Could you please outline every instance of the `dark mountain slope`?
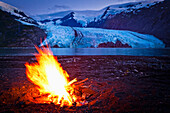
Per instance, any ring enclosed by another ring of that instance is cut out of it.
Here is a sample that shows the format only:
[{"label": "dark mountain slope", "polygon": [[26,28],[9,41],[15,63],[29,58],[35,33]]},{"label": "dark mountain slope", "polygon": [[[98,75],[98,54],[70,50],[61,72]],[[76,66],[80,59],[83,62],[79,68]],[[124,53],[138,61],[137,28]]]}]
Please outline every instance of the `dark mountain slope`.
[{"label": "dark mountain slope", "polygon": [[42,38],[43,40],[46,36],[45,32],[39,28],[35,26],[25,25],[15,20],[16,19],[15,16],[14,16],[7,12],[0,10],[0,47],[32,47],[35,45],[39,45],[40,43],[40,39]]}]

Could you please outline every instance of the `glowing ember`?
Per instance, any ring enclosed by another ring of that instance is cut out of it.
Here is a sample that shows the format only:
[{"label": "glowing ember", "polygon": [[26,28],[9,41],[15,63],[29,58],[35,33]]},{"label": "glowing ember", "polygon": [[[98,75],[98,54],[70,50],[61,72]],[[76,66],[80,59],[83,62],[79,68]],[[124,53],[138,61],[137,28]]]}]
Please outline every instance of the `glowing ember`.
[{"label": "glowing ember", "polygon": [[53,102],[55,104],[60,104],[60,106],[67,105],[65,106],[70,106],[79,99],[74,94],[74,87],[76,87],[72,84],[78,80],[76,78],[71,81],[68,80],[69,76],[66,71],[62,69],[61,65],[53,55],[49,48],[47,49],[41,49],[37,47],[35,48],[38,50],[39,54],[37,54],[36,58],[38,62],[30,64],[28,63],[25,64],[26,68],[26,74],[29,80],[33,83],[38,86],[39,87],[37,87],[41,95],[43,95],[47,94],[48,95],[46,98],[39,100],[44,103],[49,103]]}]

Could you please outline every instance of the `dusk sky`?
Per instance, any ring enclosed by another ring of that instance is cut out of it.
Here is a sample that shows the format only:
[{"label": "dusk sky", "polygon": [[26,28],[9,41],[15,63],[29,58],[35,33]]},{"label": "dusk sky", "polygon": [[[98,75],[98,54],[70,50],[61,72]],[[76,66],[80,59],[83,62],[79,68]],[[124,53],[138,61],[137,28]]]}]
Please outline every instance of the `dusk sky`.
[{"label": "dusk sky", "polygon": [[30,15],[41,14],[51,13],[54,12],[68,10],[99,10],[109,5],[117,4],[122,3],[128,2],[143,1],[150,1],[148,0],[1,0],[1,1],[9,4],[18,8],[22,10],[28,14]]}]

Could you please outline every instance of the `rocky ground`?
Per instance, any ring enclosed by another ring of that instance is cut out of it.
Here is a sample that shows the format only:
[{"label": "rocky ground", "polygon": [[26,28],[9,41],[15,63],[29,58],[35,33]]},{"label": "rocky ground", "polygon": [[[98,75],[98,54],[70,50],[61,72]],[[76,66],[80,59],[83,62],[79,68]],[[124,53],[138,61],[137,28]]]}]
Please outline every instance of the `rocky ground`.
[{"label": "rocky ground", "polygon": [[58,56],[59,61],[63,67],[69,74],[71,80],[76,77],[79,81],[87,78],[89,79],[85,83],[89,90],[87,92],[91,95],[86,99],[89,103],[80,107],[62,107],[62,108],[57,105],[52,104],[44,104],[28,103],[26,100],[26,95],[29,96],[28,94],[34,86],[34,85],[27,80],[25,73],[25,62],[34,62],[36,58],[32,57],[9,57],[0,57],[0,108],[0,112],[65,112],[125,112],[131,113],[135,112],[150,113],[166,113],[170,112],[169,105],[170,107],[170,75],[169,77],[170,69],[170,57],[146,57],[124,56]]}]

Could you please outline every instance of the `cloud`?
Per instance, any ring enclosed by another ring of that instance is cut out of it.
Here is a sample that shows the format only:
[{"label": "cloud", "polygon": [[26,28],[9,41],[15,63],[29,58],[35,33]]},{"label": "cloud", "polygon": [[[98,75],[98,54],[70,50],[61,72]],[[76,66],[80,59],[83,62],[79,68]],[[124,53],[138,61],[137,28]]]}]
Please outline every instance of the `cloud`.
[{"label": "cloud", "polygon": [[65,5],[55,5],[52,7],[48,8],[48,10],[66,10],[70,9],[70,7]]}]

